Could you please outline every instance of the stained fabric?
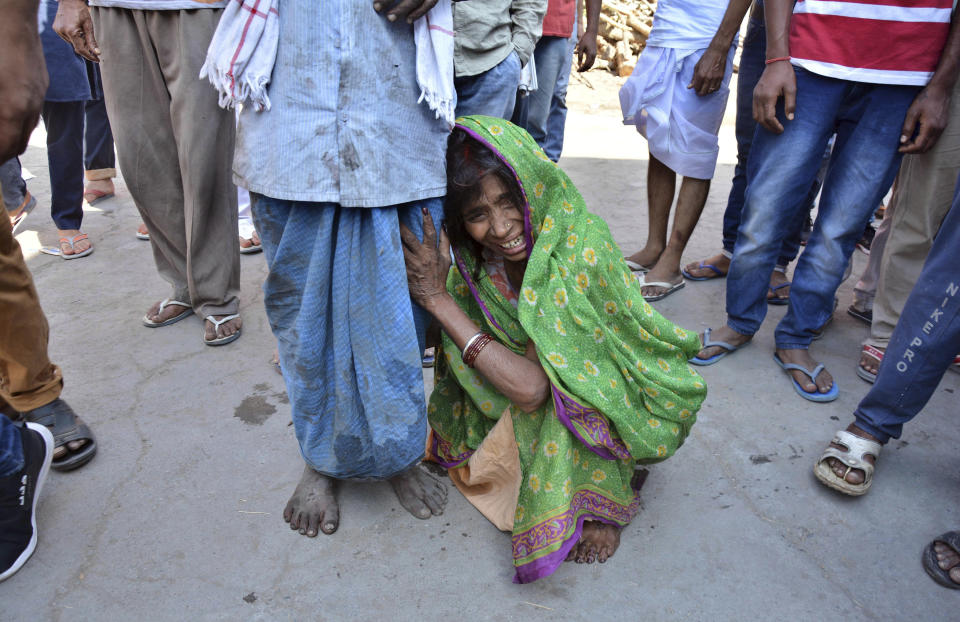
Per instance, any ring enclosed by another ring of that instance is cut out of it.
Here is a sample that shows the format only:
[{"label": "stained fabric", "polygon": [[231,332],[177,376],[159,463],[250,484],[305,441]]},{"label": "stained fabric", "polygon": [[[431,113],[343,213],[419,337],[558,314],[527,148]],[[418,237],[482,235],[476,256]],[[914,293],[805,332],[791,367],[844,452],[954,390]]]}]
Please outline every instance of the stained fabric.
[{"label": "stained fabric", "polygon": [[251,193],[254,218],[268,262],[269,274],[264,286],[266,312],[279,347],[280,362],[291,404],[294,427],[304,460],[316,471],[337,478],[384,479],[400,473],[422,457],[427,429],[421,363],[425,316],[410,300],[399,234],[400,221],[420,236],[422,229],[421,207],[427,207],[438,224],[442,215],[442,201],[435,199],[384,208],[349,208],[335,204],[286,201]]},{"label": "stained fabric", "polygon": [[690,431],[707,390],[704,381],[686,362],[701,348],[698,335],[670,323],[643,300],[639,283],[625,264],[604,220],[589,212],[572,182],[543,152],[526,132],[503,120],[485,117],[459,118],[458,127],[497,152],[513,170],[525,196],[525,232],[529,256],[516,308],[503,294],[469,249],[455,248],[456,269],[451,270],[446,288],[470,318],[509,349],[521,355],[531,339],[552,386],[553,398],[533,413],[523,413],[478,373],[464,365],[458,348],[445,335],[427,413],[433,432],[432,457],[451,468],[465,464],[504,413],[511,415],[521,464],[522,481],[515,511],[512,542],[517,582],[530,582],[553,572],[580,537],[583,520],[600,520],[624,527],[632,518],[639,502],[631,483],[636,464],[660,461],[674,454]]}]

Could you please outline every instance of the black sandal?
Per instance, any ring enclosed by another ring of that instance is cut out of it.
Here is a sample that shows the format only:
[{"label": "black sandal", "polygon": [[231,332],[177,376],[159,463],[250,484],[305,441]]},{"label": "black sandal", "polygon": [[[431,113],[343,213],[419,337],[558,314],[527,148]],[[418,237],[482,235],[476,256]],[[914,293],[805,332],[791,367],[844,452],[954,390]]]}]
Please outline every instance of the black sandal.
[{"label": "black sandal", "polygon": [[955,551],[960,553],[960,532],[954,531],[943,533],[932,541],[923,549],[922,556],[922,564],[925,570],[930,577],[939,584],[950,589],[960,589],[960,585],[951,579],[949,575],[949,570],[945,570],[940,567],[934,547],[935,542],[942,542]]},{"label": "black sandal", "polygon": [[23,420],[46,426],[52,432],[55,442],[55,448],[64,447],[70,442],[82,440],[87,440],[86,444],[77,451],[72,451],[67,447],[68,453],[60,459],[54,459],[51,465],[53,469],[61,471],[68,471],[81,467],[93,458],[97,450],[97,444],[89,427],[76,415],[72,409],[64,400],[58,398],[50,403],[32,410],[20,413]]}]

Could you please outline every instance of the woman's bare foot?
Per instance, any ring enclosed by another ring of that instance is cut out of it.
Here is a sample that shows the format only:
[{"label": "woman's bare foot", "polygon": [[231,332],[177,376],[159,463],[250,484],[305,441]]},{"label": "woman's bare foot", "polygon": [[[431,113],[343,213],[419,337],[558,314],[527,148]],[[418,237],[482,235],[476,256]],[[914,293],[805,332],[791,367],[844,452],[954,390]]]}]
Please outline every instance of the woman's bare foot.
[{"label": "woman's bare foot", "polygon": [[[719,278],[726,275],[729,271],[730,259],[721,253],[703,260],[690,263],[683,268],[690,276],[697,278]],[[713,270],[707,267],[708,265],[712,265],[723,274],[718,274]]]},{"label": "woman's bare foot", "polygon": [[[860,469],[849,468],[839,460],[829,456],[826,461],[837,477],[851,484],[858,485],[863,483],[865,479],[865,474],[864,470]],[[864,431],[852,423],[845,430],[856,436],[872,441],[879,442],[877,438]],[[865,454],[862,458],[873,466],[875,463],[875,457],[871,454]],[[829,446],[844,451],[848,450],[844,446],[831,442]]]},{"label": "woman's bare foot", "polygon": [[592,563],[596,561],[604,563],[613,556],[619,545],[621,528],[597,521],[584,521],[580,540],[571,550],[565,561],[574,561],[578,563]]},{"label": "woman's bare foot", "polygon": [[947,572],[951,580],[960,586],[960,553],[944,542],[940,541],[935,541],[933,546],[937,559],[938,566],[943,570]]},{"label": "woman's bare foot", "polygon": [[[807,374],[797,370],[789,370],[791,377],[808,393],[818,392],[824,394],[829,392],[833,386],[833,378],[825,368],[821,373],[817,375],[814,383]],[[799,365],[812,371],[817,367],[818,363],[810,354],[808,349],[783,349],[777,348],[775,352],[783,363]]]},{"label": "woman's bare foot", "polygon": [[664,250],[664,247],[653,247],[648,243],[643,249],[625,258],[642,266],[651,268],[656,264]]},{"label": "woman's bare foot", "polygon": [[447,501],[447,486],[437,478],[424,470],[418,464],[389,480],[402,506],[415,517],[421,519],[427,519],[433,516],[442,514]]},{"label": "woman's bare foot", "polygon": [[190,307],[173,303],[169,303],[163,307],[161,312],[160,307],[163,301],[159,301],[150,308],[146,314],[146,318],[152,322],[156,323],[160,323],[180,314]]},{"label": "woman's bare foot", "polygon": [[767,296],[767,301],[771,300],[788,301],[790,292],[790,282],[785,273],[778,270],[774,270],[771,276]]},{"label": "woman's bare foot", "polygon": [[72,240],[77,236],[81,235],[82,232],[78,230],[58,230],[58,235],[61,240],[59,243],[59,248],[62,255],[70,255],[82,253],[93,246],[87,238],[76,240],[72,246],[67,240]]},{"label": "woman's bare foot", "polygon": [[[735,347],[738,347],[750,341],[752,336],[740,334],[728,326],[724,325],[712,331],[710,337],[711,341],[719,341],[727,343]],[[721,353],[728,352],[725,348],[718,346],[703,347],[698,354],[697,357],[701,359],[708,359],[713,356]],[[702,333],[700,336],[701,344],[705,340]]]},{"label": "woman's bare foot", "polygon": [[299,530],[299,534],[314,538],[319,530],[326,534],[332,534],[337,530],[339,523],[339,506],[336,496],[336,480],[315,471],[306,465],[302,477],[284,510],[283,517],[292,530]]}]

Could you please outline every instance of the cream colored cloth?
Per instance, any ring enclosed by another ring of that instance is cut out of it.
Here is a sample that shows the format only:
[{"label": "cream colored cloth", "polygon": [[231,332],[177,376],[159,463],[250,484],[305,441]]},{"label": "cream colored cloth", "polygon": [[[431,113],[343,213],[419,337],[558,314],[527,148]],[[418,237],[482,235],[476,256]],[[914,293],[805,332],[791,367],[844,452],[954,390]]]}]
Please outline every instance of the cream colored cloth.
[{"label": "cream colored cloth", "polygon": [[500,530],[512,532],[522,477],[519,454],[509,406],[464,467],[449,469],[448,473],[455,486],[478,510]]}]

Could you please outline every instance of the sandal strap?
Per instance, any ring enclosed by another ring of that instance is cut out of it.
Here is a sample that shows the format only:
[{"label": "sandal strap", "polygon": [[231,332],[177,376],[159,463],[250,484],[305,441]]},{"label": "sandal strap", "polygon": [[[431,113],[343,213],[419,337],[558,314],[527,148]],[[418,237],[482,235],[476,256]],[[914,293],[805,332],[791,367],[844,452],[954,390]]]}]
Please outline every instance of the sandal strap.
[{"label": "sandal strap", "polygon": [[219,337],[220,334],[219,331],[221,325],[231,320],[239,318],[239,314],[234,314],[225,316],[219,320],[215,320],[213,315],[209,315],[205,317],[205,320],[210,322],[214,325],[215,331],[215,336]]},{"label": "sandal strap", "polygon": [[49,404],[20,414],[25,420],[42,425],[49,428],[54,436],[55,446],[59,447],[69,442],[79,440],[93,440],[93,436],[88,426],[84,423],[80,419],[66,402],[58,398]]},{"label": "sandal strap", "polygon": [[174,299],[170,298],[166,298],[160,302],[157,314],[160,315],[167,306],[174,305],[188,308],[189,309],[193,308],[191,304]]},{"label": "sandal strap", "polygon": [[869,344],[865,344],[862,348],[862,353],[872,357],[878,361],[878,362],[882,362],[885,352]]},{"label": "sandal strap", "polygon": [[808,376],[815,383],[816,378],[825,368],[824,364],[818,364],[812,372],[803,366],[797,364],[781,362],[781,367],[786,370],[796,370],[801,372]]},{"label": "sandal strap", "polygon": [[711,328],[706,328],[704,332],[704,337],[702,349],[709,347],[719,347],[723,348],[729,352],[734,352],[741,346],[735,346],[727,342],[716,340],[710,340]]},{"label": "sandal strap", "polygon": [[874,470],[874,465],[865,460],[865,456],[870,455],[874,456],[874,461],[878,460],[882,445],[878,442],[863,438],[845,430],[838,430],[831,442],[847,448],[844,450],[828,446],[821,457],[821,462],[830,457],[835,458],[848,467],[863,470],[865,474],[865,482],[871,478]]}]

